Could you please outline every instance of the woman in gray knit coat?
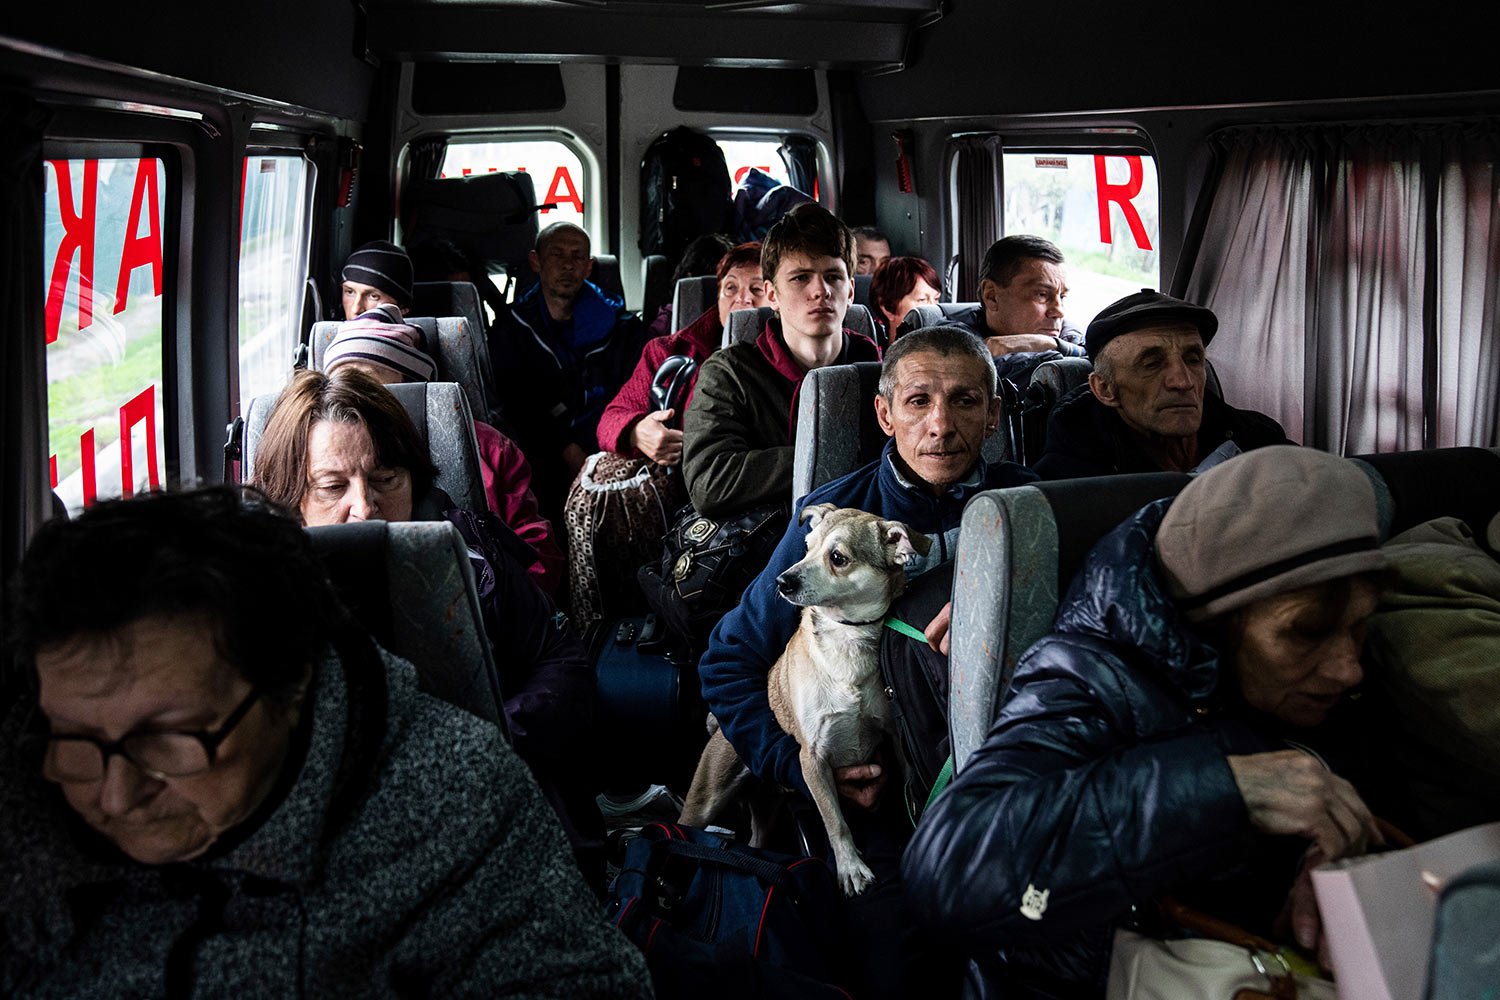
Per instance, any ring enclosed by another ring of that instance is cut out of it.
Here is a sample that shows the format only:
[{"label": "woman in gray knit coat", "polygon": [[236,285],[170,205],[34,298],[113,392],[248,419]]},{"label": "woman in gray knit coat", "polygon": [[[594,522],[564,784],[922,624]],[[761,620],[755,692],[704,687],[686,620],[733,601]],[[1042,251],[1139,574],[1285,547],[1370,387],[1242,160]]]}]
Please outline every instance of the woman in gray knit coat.
[{"label": "woman in gray knit coat", "polygon": [[73,522],[49,523],[33,541],[13,591],[10,637],[18,669],[6,677],[0,732],[0,996],[412,996],[645,997],[651,994],[641,956],[602,916],[573,864],[558,822],[496,727],[418,691],[413,670],[346,625],[297,525],[268,511],[247,508],[231,490],[101,503]]}]

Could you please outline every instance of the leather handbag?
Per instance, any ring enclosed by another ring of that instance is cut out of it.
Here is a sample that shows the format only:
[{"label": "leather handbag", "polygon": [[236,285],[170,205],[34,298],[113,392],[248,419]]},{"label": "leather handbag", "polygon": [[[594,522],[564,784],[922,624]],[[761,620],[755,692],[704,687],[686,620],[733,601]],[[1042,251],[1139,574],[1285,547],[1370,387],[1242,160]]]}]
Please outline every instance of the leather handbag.
[{"label": "leather handbag", "polygon": [[700,654],[707,646],[708,636],[721,617],[738,604],[743,591],[768,563],[790,520],[790,504],[782,503],[758,506],[735,517],[719,520],[700,515],[689,505],[679,511],[665,537],[660,562],[642,567],[637,578],[648,602],[666,625],[694,651]]},{"label": "leather handbag", "polygon": [[1294,972],[1273,942],[1168,899],[1158,903],[1164,914],[1175,923],[1199,936],[1172,940],[1155,939],[1124,928],[1116,931],[1106,988],[1106,1000],[1316,1000],[1335,1000],[1336,994],[1332,981]]}]

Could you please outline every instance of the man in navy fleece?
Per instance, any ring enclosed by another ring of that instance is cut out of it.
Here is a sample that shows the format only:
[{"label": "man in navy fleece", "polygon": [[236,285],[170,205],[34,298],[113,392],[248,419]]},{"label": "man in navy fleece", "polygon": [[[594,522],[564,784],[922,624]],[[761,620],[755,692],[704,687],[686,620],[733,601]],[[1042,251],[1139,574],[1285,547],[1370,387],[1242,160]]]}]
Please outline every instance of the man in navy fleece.
[{"label": "man in navy fleece", "polygon": [[[878,460],[814,491],[797,502],[791,524],[767,566],[715,630],[699,668],[703,694],[728,739],[752,771],[762,779],[807,795],[795,740],[779,726],[768,704],[767,675],[798,626],[800,610],[777,594],[776,576],[805,556],[807,528],[799,520],[804,506],[821,503],[857,508],[905,523],[913,531],[926,534],[933,543],[927,556],[906,566],[910,578],[953,559],[964,503],[981,491],[1024,484],[1037,478],[1028,470],[1012,463],[986,464],[980,455],[984,439],[997,428],[1000,415],[995,369],[984,343],[961,326],[941,326],[919,330],[898,340],[886,355],[874,407],[881,428],[891,439]],[[863,995],[910,996],[917,988],[930,992],[934,984],[927,944],[915,939],[898,883],[900,852],[912,831],[897,787],[886,788],[886,772],[879,759],[834,771],[842,804],[863,857],[878,877],[875,884],[850,902],[851,944],[859,953]]]}]

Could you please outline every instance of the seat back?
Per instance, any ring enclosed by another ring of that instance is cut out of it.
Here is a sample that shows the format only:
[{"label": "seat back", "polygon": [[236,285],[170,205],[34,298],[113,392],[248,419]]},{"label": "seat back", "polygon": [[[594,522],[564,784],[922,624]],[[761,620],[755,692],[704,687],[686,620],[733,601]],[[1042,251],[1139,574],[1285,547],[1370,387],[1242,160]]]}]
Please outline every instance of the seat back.
[{"label": "seat back", "polygon": [[447,350],[441,325],[439,329],[439,371],[446,380],[458,382],[469,390],[466,379],[449,372],[462,373],[466,366],[462,349],[463,343],[472,344],[484,406],[476,408],[474,398],[470,395],[471,407],[476,414],[489,414],[485,419],[494,424],[501,412],[486,335],[487,323],[479,288],[471,282],[416,282],[414,287],[412,312],[419,317],[462,317],[467,323],[466,333],[472,331],[474,335],[456,345],[459,350]]},{"label": "seat back", "polygon": [[712,275],[697,277],[686,277],[678,280],[674,289],[672,307],[672,332],[680,330],[694,321],[717,302],[717,278]]},{"label": "seat back", "polygon": [[451,523],[370,521],[305,529],[343,602],[381,646],[415,665],[422,690],[500,726],[504,731],[503,698],[491,646],[485,634],[479,594],[464,539]]},{"label": "seat back", "polygon": [[[793,496],[800,498],[825,483],[847,474],[878,458],[887,439],[876,419],[873,400],[877,391],[881,366],[877,361],[817,368],[805,377],[799,393],[798,419],[794,444]],[[1006,434],[1001,430],[986,438],[982,454],[988,463],[1006,459]]]},{"label": "seat back", "polygon": [[855,293],[854,298],[854,303],[871,309],[870,291],[873,275],[862,274],[853,276]]},{"label": "seat back", "polygon": [[[466,397],[458,385],[446,382],[397,384],[387,386],[404,408],[416,427],[438,472],[435,485],[463,509],[482,512],[487,508],[472,417]],[[254,482],[257,452],[277,394],[264,394],[252,398],[244,413],[243,480]]]},{"label": "seat back", "polygon": [[[1008,690],[1017,662],[1029,647],[1051,630],[1061,596],[1095,544],[1126,517],[1149,502],[1178,493],[1191,477],[1172,472],[1045,482],[980,494],[965,510],[957,554],[950,662],[950,730],[956,763],[960,767],[985,738]],[[1500,509],[1500,449],[1453,448],[1429,451],[1373,455],[1352,459],[1374,485],[1382,539],[1439,516],[1456,516],[1465,520],[1480,538]]]},{"label": "seat back", "polygon": [[611,254],[596,254],[590,280],[609,296],[623,303],[625,299],[618,257]]},{"label": "seat back", "polygon": [[643,257],[641,263],[642,297],[641,316],[648,324],[653,321],[662,306],[670,305],[674,289],[671,280],[672,268],[669,261],[663,255],[651,254]]},{"label": "seat back", "polygon": [[912,308],[903,319],[893,338],[924,327],[940,325],[975,312],[981,308],[978,302],[943,303],[918,305]]},{"label": "seat back", "polygon": [[[408,317],[403,321],[422,330],[426,347],[436,366],[436,380],[457,383],[465,395],[471,413],[483,415],[487,422],[495,423],[499,412],[498,399],[492,407],[490,398],[496,392],[488,355],[488,345],[482,329],[474,326],[463,316],[425,317]],[[339,322],[326,321],[314,324],[310,336],[310,368],[323,370],[326,353],[341,326]]]},{"label": "seat back", "polygon": [[[738,343],[756,340],[775,311],[769,306],[762,306],[755,309],[736,310],[731,313],[721,340],[721,346],[726,347]],[[878,343],[871,314],[864,306],[850,305],[845,317],[844,327]]]},{"label": "seat back", "polygon": [[774,310],[768,305],[755,308],[732,311],[726,324],[720,346],[728,347],[733,344],[754,341],[765,328],[766,324],[774,314]]},{"label": "seat back", "polygon": [[949,725],[955,762],[960,768],[988,733],[1022,654],[1051,630],[1061,595],[1094,543],[1126,517],[1149,502],[1177,493],[1190,479],[1185,475],[1162,473],[1040,483],[979,494],[964,510],[956,561],[950,655]]}]

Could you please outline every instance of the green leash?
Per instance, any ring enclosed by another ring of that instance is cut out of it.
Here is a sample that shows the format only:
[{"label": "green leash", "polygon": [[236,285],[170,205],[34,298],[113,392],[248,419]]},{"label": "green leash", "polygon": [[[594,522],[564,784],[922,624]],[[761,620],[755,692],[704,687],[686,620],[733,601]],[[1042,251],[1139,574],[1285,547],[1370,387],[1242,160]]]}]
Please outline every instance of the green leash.
[{"label": "green leash", "polygon": [[[954,774],[954,759],[951,754],[943,764],[930,791],[922,810],[924,814],[951,782]],[[925,643],[927,639],[924,633],[913,626],[893,616],[888,616],[883,624],[894,631],[914,640]],[[916,826],[916,816],[912,814],[910,798],[907,802],[908,815],[911,822]]]}]

